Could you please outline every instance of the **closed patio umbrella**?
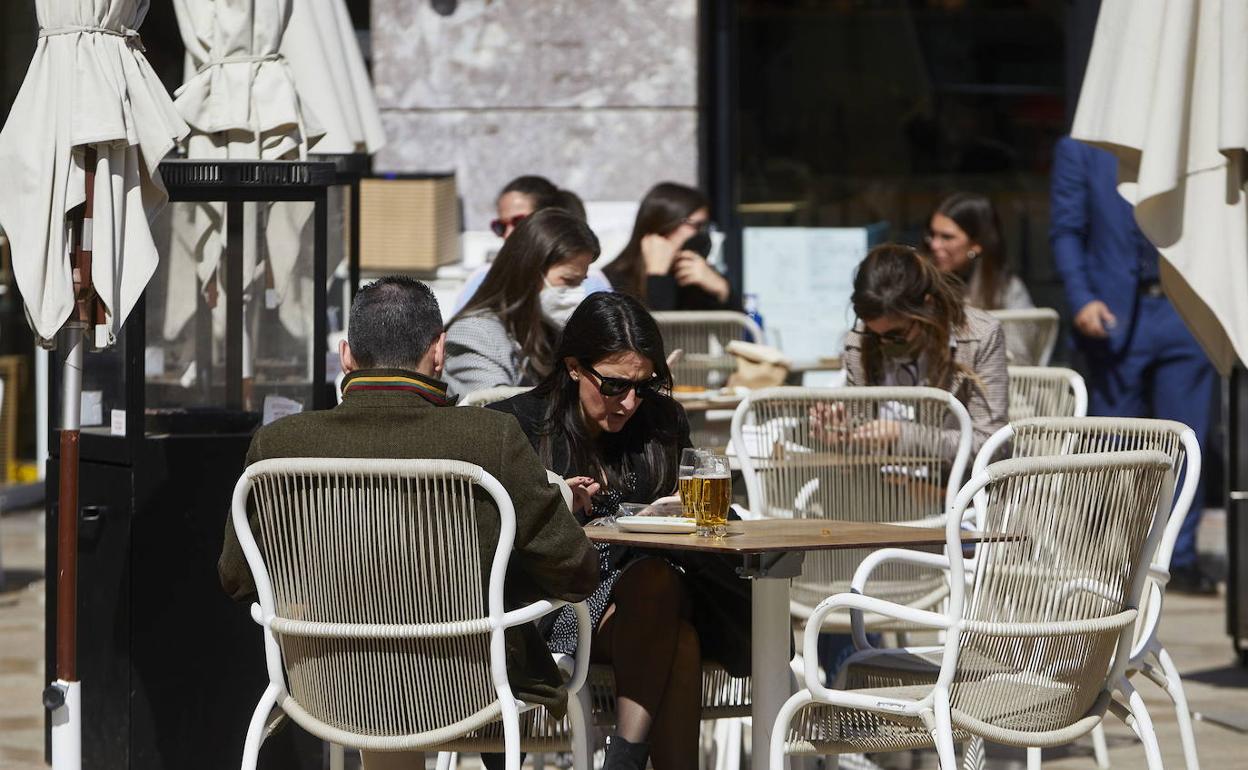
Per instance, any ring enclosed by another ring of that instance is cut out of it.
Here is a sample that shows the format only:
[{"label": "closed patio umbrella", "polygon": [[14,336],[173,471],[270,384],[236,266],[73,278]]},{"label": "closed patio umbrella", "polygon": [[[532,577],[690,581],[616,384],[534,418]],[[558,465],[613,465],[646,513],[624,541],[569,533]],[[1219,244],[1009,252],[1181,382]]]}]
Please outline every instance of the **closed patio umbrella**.
[{"label": "closed patio umbrella", "polygon": [[318,154],[373,154],[385,145],[385,137],[375,96],[344,0],[301,0],[293,6],[290,20],[280,48],[292,71],[300,98],[318,118],[326,133],[312,150]]},{"label": "closed patio umbrella", "polygon": [[148,222],[167,199],[156,165],[187,130],[144,56],[137,30],[148,10],[148,0],[36,0],[40,34],[30,66],[0,138],[0,222],[11,241],[15,276],[33,329],[41,340],[50,341],[62,330],[60,346],[64,361],[57,557],[57,601],[56,680],[45,692],[45,702],[52,710],[53,767],[62,770],[81,767],[81,689],[76,670],[76,593],[79,417],[84,339],[100,347],[111,342],[146,285],[159,259]]},{"label": "closed patio umbrella", "polygon": [[[192,129],[184,147],[189,158],[285,160],[306,159],[308,149],[325,134],[320,123],[300,98],[292,71],[280,49],[292,12],[293,0],[173,0],[187,56],[189,74],[174,98],[177,109]],[[174,221],[175,233],[171,247],[164,335],[174,339],[193,315],[196,305],[196,292],[218,281],[218,266],[224,250],[224,206],[206,203],[186,207]],[[312,209],[305,204],[287,204],[281,215],[268,218],[265,245],[276,296],[285,297],[300,249],[300,232]],[[262,267],[253,248],[247,248],[243,266],[244,286],[252,287]]]},{"label": "closed patio umbrella", "polygon": [[1237,360],[1248,361],[1248,153],[1248,4],[1241,0],[1103,0],[1071,136],[1115,153],[1119,161],[1119,192],[1134,205],[1138,226],[1161,253],[1161,279],[1167,295],[1221,373],[1227,374]]}]

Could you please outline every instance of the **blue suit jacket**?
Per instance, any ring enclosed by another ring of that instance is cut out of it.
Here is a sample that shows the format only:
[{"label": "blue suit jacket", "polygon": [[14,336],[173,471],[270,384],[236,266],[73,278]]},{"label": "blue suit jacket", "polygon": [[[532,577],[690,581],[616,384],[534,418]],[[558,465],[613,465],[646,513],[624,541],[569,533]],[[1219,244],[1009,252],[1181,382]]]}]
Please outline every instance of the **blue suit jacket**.
[{"label": "blue suit jacket", "polygon": [[1089,339],[1075,332],[1075,338],[1082,347],[1120,353],[1129,341],[1137,306],[1140,280],[1155,280],[1157,276],[1158,252],[1137,227],[1131,206],[1117,191],[1117,160],[1112,154],[1076,141],[1067,136],[1060,139],[1055,147],[1051,179],[1051,214],[1050,241],[1056,267],[1063,279],[1070,312],[1075,314],[1089,302],[1099,299],[1105,303],[1118,320],[1107,341]]}]

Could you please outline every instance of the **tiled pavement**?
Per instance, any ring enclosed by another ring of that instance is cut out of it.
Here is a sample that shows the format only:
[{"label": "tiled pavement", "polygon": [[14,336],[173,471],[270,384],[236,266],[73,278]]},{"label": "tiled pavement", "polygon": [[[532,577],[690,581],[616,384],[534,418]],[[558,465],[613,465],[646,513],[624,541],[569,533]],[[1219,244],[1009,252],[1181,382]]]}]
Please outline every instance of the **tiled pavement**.
[{"label": "tiled pavement", "polygon": [[[41,511],[8,513],[0,517],[0,539],[6,583],[0,591],[0,770],[43,770],[43,714],[40,702],[43,679],[43,520]],[[1192,710],[1217,717],[1228,717],[1248,731],[1248,669],[1237,667],[1224,628],[1224,599],[1170,596],[1163,624],[1163,638],[1184,675]],[[1197,722],[1196,729],[1202,766],[1209,768],[1248,767],[1248,735],[1208,722]],[[1146,680],[1137,681],[1156,723],[1167,767],[1183,767],[1174,716],[1164,693]],[[1143,754],[1127,727],[1111,719],[1106,730],[1113,767],[1122,769],[1143,767]],[[1086,740],[1071,747],[1046,753],[1045,767],[1075,770],[1093,770],[1090,745]],[[1219,512],[1210,512],[1201,528],[1201,547],[1215,566],[1224,560],[1224,520]],[[1024,767],[1023,752],[999,747],[989,747],[989,767],[1003,770]],[[914,766],[934,766],[934,756],[924,755]]]}]

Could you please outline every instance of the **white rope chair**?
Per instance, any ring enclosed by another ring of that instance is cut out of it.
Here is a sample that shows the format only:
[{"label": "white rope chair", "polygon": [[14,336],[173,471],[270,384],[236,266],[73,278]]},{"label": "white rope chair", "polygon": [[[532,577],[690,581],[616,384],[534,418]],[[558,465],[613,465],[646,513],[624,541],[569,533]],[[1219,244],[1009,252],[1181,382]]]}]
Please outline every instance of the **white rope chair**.
[{"label": "white rope chair", "polygon": [[1006,340],[1007,357],[1009,364],[1025,366],[1046,366],[1050,360],[1056,345],[1060,326],[1060,317],[1056,310],[1049,308],[1028,308],[1028,309],[996,310],[989,311],[991,315],[1001,322]]},{"label": "white rope chair", "polygon": [[[1172,490],[1181,474],[1183,483],[1175,495],[1163,493],[1161,514],[1166,526],[1153,556],[1126,672],[1129,677],[1141,672],[1161,687],[1172,701],[1175,709],[1187,770],[1199,770],[1194,730],[1179,671],[1158,636],[1165,589],[1174,547],[1197,491],[1202,463],[1200,446],[1194,431],[1184,424],[1172,421],[1134,418],[1085,417],[1081,418],[1033,419],[1012,422],[989,438],[976,460],[975,471],[981,470],[998,447],[1011,443],[1014,457],[1117,451],[1150,450],[1161,451],[1171,459],[1173,470],[1168,481]],[[1099,767],[1110,767],[1103,734],[1099,726],[1093,738]],[[1039,765],[1038,749],[1032,763]]]},{"label": "white rope chair", "polygon": [[[955,745],[976,738],[1022,747],[1062,745],[1093,730],[1108,708],[1125,720],[1143,741],[1150,769],[1162,767],[1152,722],[1143,701],[1124,675],[1147,571],[1147,555],[1155,550],[1163,529],[1157,511],[1172,461],[1163,452],[1137,452],[1009,459],[987,466],[960,491],[946,523],[946,553],[921,555],[930,566],[950,570],[950,596],[945,612],[919,610],[863,595],[868,573],[894,558],[915,559],[915,552],[887,548],[872,554],[853,577],[853,592],[833,595],[819,605],[805,632],[805,689],[790,698],[779,712],[770,749],[771,767],[781,767],[786,754],[880,752],[935,747],[942,770],[956,768]],[[894,617],[947,634],[935,683],[921,685],[877,683],[867,688],[832,690],[823,685],[817,662],[817,635],[822,615],[849,610],[859,650],[851,660],[894,658],[885,670],[903,670],[911,650],[870,648],[862,619],[865,613]],[[982,525],[988,540],[978,545],[973,559],[963,559],[960,522],[980,492],[984,501]]]},{"label": "white rope chair", "polygon": [[[967,410],[948,391],[923,387],[854,387],[827,389],[787,387],[753,391],[737,408],[732,425],[732,442],[746,482],[751,515],[775,518],[823,518],[864,522],[938,526],[956,494],[969,461],[972,432]],[[803,574],[792,581],[791,608],[796,618],[807,620],[820,600],[846,589],[862,555],[849,551],[824,551],[807,554]],[[931,608],[947,597],[946,577],[920,566],[903,565],[874,577],[869,594],[899,603]],[[853,437],[856,430],[887,420],[899,425],[901,440],[887,443]],[[823,614],[824,631],[849,630],[849,619],[846,613]],[[904,630],[907,626],[890,618],[868,619],[871,630]]]},{"label": "white rope chair", "polygon": [[475,391],[464,395],[456,405],[461,406],[478,406],[483,407],[489,404],[498,402],[529,391],[532,386],[496,386]]},{"label": "white rope chair", "polygon": [[[259,601],[252,606],[252,618],[263,627],[269,683],[254,712],[244,745],[243,770],[255,767],[267,716],[275,704],[306,731],[335,744],[376,751],[437,749],[452,740],[475,732],[502,731],[509,770],[519,770],[521,711],[533,722],[541,720],[531,707],[514,699],[506,672],[504,630],[533,621],[566,605],[560,601],[541,601],[506,612],[502,588],[515,534],[514,508],[499,482],[477,465],[449,460],[291,459],[263,460],[248,467],[235,487],[232,522],[255,581]],[[569,693],[579,691],[588,671],[589,623],[585,606],[576,603],[580,656],[570,667]],[[499,539],[489,564],[483,561],[478,537],[479,507],[499,517]],[[573,730],[584,735],[584,720],[575,696],[568,697]],[[247,523],[249,507],[258,517],[263,554]]]},{"label": "white rope chair", "polygon": [[736,358],[726,350],[729,342],[744,339],[751,342],[762,343],[762,331],[748,315],[734,311],[657,311],[652,314],[660,330],[665,348],[669,353],[679,349],[684,355],[671,367],[675,386],[699,388],[717,388],[723,386],[736,367]]},{"label": "white rope chair", "polygon": [[1082,417],[1087,415],[1088,396],[1084,379],[1074,370],[1061,367],[1008,366],[1009,417],[1011,421],[1035,417]]}]

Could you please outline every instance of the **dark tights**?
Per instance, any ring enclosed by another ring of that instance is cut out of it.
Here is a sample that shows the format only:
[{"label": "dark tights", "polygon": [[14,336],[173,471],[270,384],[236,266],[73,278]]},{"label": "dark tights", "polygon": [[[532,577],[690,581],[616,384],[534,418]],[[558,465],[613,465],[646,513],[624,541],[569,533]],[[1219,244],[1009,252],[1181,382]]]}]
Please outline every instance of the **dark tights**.
[{"label": "dark tights", "polygon": [[655,770],[697,767],[701,698],[701,658],[699,638],[688,618],[689,608],[679,573],[664,560],[648,557],[629,566],[617,582],[612,593],[613,602],[604,615],[594,635],[591,660],[613,665],[616,683],[617,734],[631,742],[649,742],[651,761]]}]

